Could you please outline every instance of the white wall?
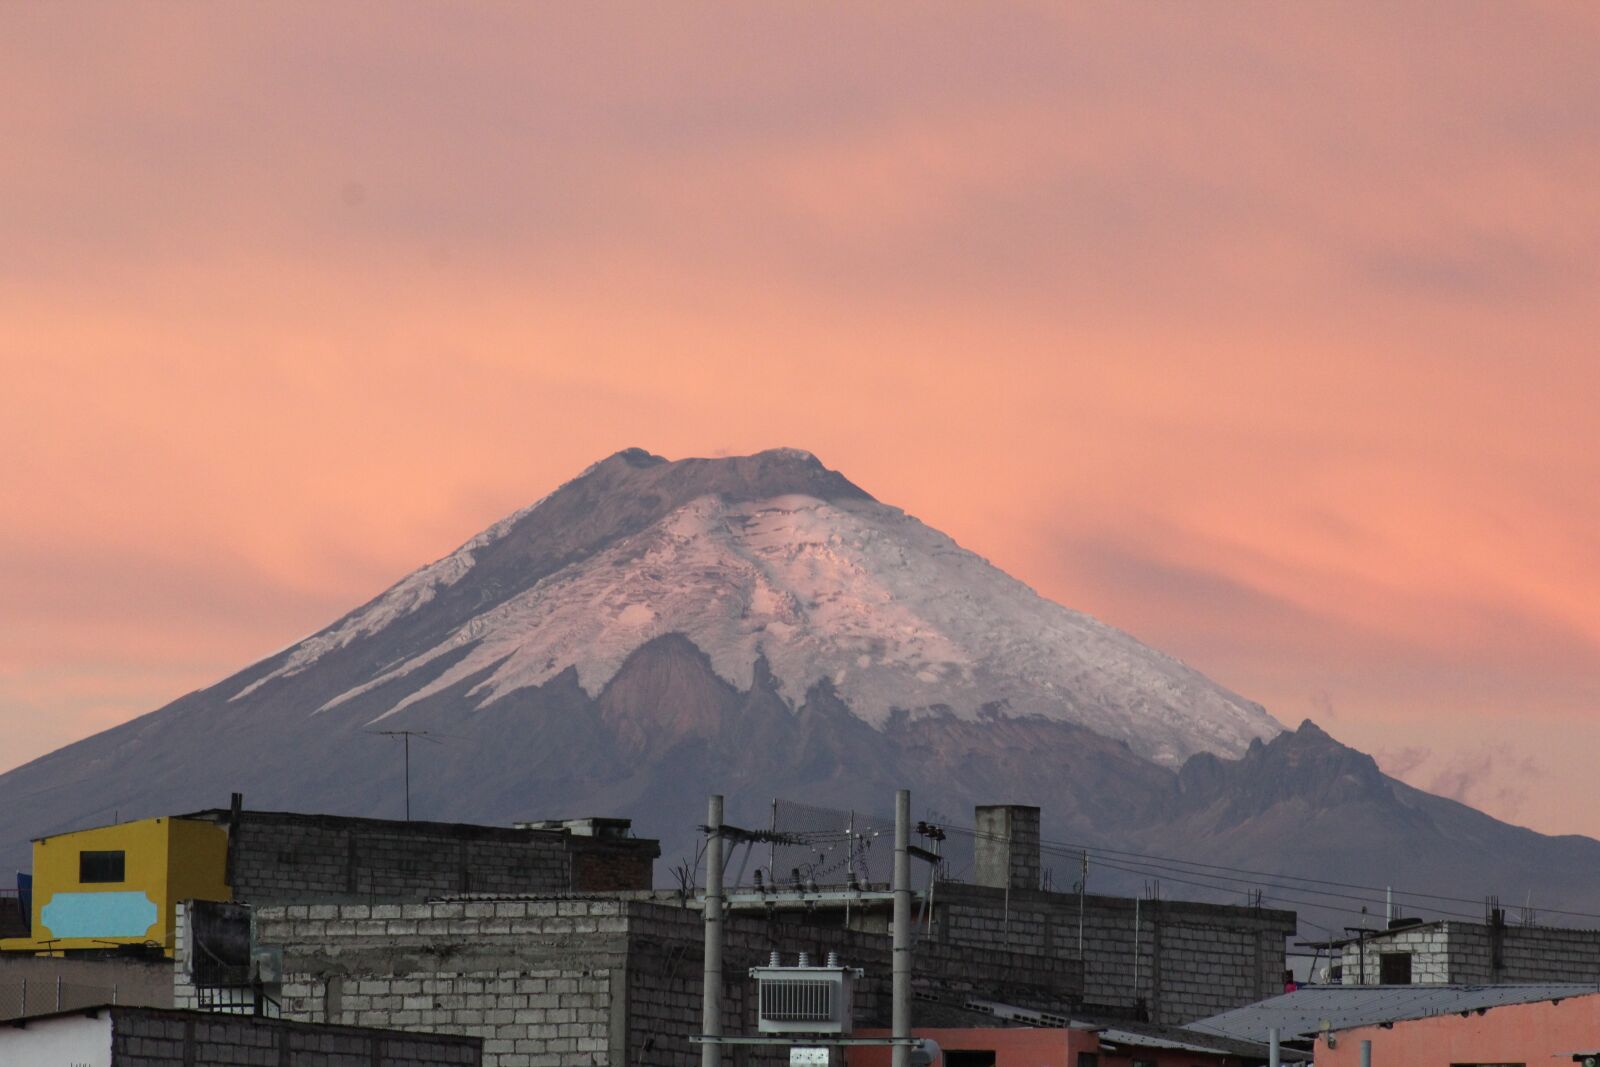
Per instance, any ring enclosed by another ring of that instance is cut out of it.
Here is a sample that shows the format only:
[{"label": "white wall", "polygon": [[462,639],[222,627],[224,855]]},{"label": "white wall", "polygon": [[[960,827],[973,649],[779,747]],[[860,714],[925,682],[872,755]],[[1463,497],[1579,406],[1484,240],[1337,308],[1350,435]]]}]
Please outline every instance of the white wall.
[{"label": "white wall", "polygon": [[0,1028],[0,1067],[111,1067],[112,1026],[109,1013],[102,1013],[96,1018],[77,1015],[35,1020],[22,1025],[10,1024]]}]

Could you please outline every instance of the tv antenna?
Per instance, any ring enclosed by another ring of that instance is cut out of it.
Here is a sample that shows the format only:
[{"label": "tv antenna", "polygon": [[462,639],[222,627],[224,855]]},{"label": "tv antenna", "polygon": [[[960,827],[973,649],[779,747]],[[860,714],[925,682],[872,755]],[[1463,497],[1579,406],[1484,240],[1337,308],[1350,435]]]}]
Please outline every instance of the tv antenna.
[{"label": "tv antenna", "polygon": [[411,816],[409,773],[409,753],[411,737],[415,736],[434,744],[442,743],[432,737],[429,731],[413,730],[382,730],[366,732],[398,739],[402,742],[404,753],[404,801],[405,821],[410,822]]}]

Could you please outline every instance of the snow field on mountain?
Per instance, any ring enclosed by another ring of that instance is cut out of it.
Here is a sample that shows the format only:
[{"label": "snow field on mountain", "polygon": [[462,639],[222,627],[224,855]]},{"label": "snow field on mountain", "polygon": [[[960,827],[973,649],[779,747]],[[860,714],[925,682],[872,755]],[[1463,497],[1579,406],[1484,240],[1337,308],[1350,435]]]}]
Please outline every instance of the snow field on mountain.
[{"label": "snow field on mountain", "polygon": [[[560,571],[467,622],[442,642],[325,703],[324,710],[402,676],[465,644],[473,647],[447,670],[388,709],[383,718],[483,671],[491,672],[470,694],[481,708],[522,687],[542,684],[572,665],[585,691],[597,694],[635,648],[661,633],[680,632],[706,653],[717,673],[742,690],[751,687],[756,659],[764,654],[785,700],[798,707],[815,684],[826,679],[854,712],[880,728],[898,708],[912,715],[1039,715],[1078,722],[1169,765],[1201,750],[1237,755],[1256,737],[1271,737],[1283,729],[1264,711],[1131,637],[1047,600],[946,537],[896,509],[871,501],[827,502],[803,495],[736,504],[705,495],[648,528]],[[411,577],[316,641],[348,640],[421,603],[451,578],[459,552]],[[279,674],[326,651],[314,648],[292,657]]]},{"label": "snow field on mountain", "polygon": [[478,551],[504,537],[521,519],[543,503],[547,496],[497,522],[473,537],[450,554],[413,572],[368,604],[354,611],[330,627],[295,645],[283,665],[246,686],[229,698],[230,703],[244,698],[270,681],[300,673],[330,652],[348,645],[361,638],[377,634],[397,620],[415,612],[434,599],[438,591],[458,583],[472,569]]}]

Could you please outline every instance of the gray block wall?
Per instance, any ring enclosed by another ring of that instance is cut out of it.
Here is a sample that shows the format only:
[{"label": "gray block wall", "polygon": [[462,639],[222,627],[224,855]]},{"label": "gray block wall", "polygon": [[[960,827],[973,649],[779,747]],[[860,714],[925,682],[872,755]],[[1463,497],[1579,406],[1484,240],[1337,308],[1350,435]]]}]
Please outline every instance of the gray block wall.
[{"label": "gray block wall", "polygon": [[[1128,898],[1086,895],[1082,903],[1083,999],[1086,1005],[1129,1011],[1142,1002],[1152,1021],[1175,1024],[1191,1021],[1282,993],[1286,939],[1296,932],[1295,912],[1176,901],[1138,901]],[[1078,961],[1080,914],[1077,895],[942,884],[935,893],[944,900],[936,909],[935,939],[957,945],[990,946]]]},{"label": "gray block wall", "polygon": [[1412,984],[1440,984],[1481,980],[1458,977],[1462,967],[1452,965],[1449,933],[1443,924],[1428,924],[1394,931],[1367,942],[1347,945],[1343,951],[1341,962],[1341,983],[1348,985],[1380,985],[1382,956],[1389,953],[1403,952],[1412,954],[1411,968]]},{"label": "gray block wall", "polygon": [[540,893],[569,891],[574,887],[571,857],[561,834],[493,827],[399,822],[246,812],[230,838],[234,898],[253,902],[416,899],[451,893]]},{"label": "gray block wall", "polygon": [[[1343,984],[1358,984],[1362,981],[1361,953],[1365,951],[1367,984],[1377,984],[1381,954],[1388,952],[1412,953],[1412,984],[1482,984],[1559,982],[1600,983],[1600,931],[1551,927],[1504,926],[1497,929],[1485,924],[1452,920],[1390,931],[1363,943],[1345,945],[1341,961]],[[1499,941],[1499,965],[1495,963],[1495,940]]]},{"label": "gray block wall", "polygon": [[338,1026],[312,1025],[258,1018],[133,1008],[112,1008],[112,1067],[477,1067],[482,1061],[481,1043],[475,1038],[441,1034],[381,1032]]}]

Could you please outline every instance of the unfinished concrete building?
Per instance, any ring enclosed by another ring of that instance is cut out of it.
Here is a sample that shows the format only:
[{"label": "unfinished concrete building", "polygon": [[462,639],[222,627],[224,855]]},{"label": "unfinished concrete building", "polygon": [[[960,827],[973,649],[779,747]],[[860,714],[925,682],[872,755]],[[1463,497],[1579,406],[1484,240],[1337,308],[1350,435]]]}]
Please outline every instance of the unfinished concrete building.
[{"label": "unfinished concrete building", "polygon": [[[699,1028],[703,931],[700,901],[694,893],[633,891],[587,896],[470,894],[423,902],[340,902],[240,905],[197,903],[180,914],[177,1005],[230,1010],[266,1010],[307,1022],[427,1029],[481,1036],[488,1067],[536,1067],[559,1064],[698,1063],[699,1052],[687,1039]],[[1295,930],[1294,914],[1271,910],[1040,891],[1036,808],[980,811],[980,819],[1004,819],[1006,832],[990,835],[976,870],[991,885],[940,884],[915,902],[914,981],[917,1025],[963,1024],[1013,1008],[1182,1022],[1281,992],[1285,938]],[[746,972],[776,951],[792,961],[801,951],[821,960],[830,950],[866,972],[857,987],[853,1014],[861,1026],[887,1025],[890,968],[888,895],[869,886],[772,888],[731,892],[725,932],[724,998],[728,1032],[755,1031],[753,988]],[[765,1063],[772,1057],[748,1050],[736,1062]]]},{"label": "unfinished concrete building", "polygon": [[1431,921],[1401,920],[1390,928],[1337,942],[1338,981],[1346,985],[1466,984],[1481,985],[1560,982],[1600,984],[1600,930],[1507,924],[1496,914],[1489,923],[1454,920]]},{"label": "unfinished concrete building", "polygon": [[172,955],[174,907],[185,899],[252,902],[413,901],[444,894],[601,892],[650,889],[660,844],[631,836],[629,820],[592,818],[524,823],[512,826],[400,821],[286,812],[251,811],[233,807],[73,831],[36,840],[32,901],[26,934],[0,941],[0,953],[103,955],[140,950]]},{"label": "unfinished concrete building", "polygon": [[[700,1058],[687,1036],[699,1030],[703,925],[699,909],[685,902],[603,898],[456,900],[419,904],[257,905],[247,919],[255,936],[247,952],[281,1017],[303,1021],[432,1030],[481,1036],[486,1067],[530,1067],[558,1064],[695,1064]],[[792,961],[799,953],[839,952],[845,963],[866,970],[857,987],[855,1014],[864,1021],[888,1020],[889,942],[879,934],[807,922],[800,912],[747,912],[730,914],[725,929],[724,1003],[730,1032],[755,1030],[753,987],[745,973],[777,950]],[[989,997],[1046,1009],[1080,996],[1080,968],[1075,959],[924,940],[916,949],[915,989],[929,1008]],[[176,1003],[181,1007],[222,1005],[227,998],[205,986],[208,949],[195,937],[181,936]],[[215,905],[198,904],[179,918],[182,927],[210,920]]]},{"label": "unfinished concrete building", "polygon": [[595,818],[525,822],[506,827],[475,824],[404,821],[286,812],[213,809],[182,817],[216,824],[227,829],[227,879],[234,900],[266,903],[348,900],[416,900],[445,894],[597,892],[650,889],[660,846],[655,840],[632,837],[630,820]]}]

